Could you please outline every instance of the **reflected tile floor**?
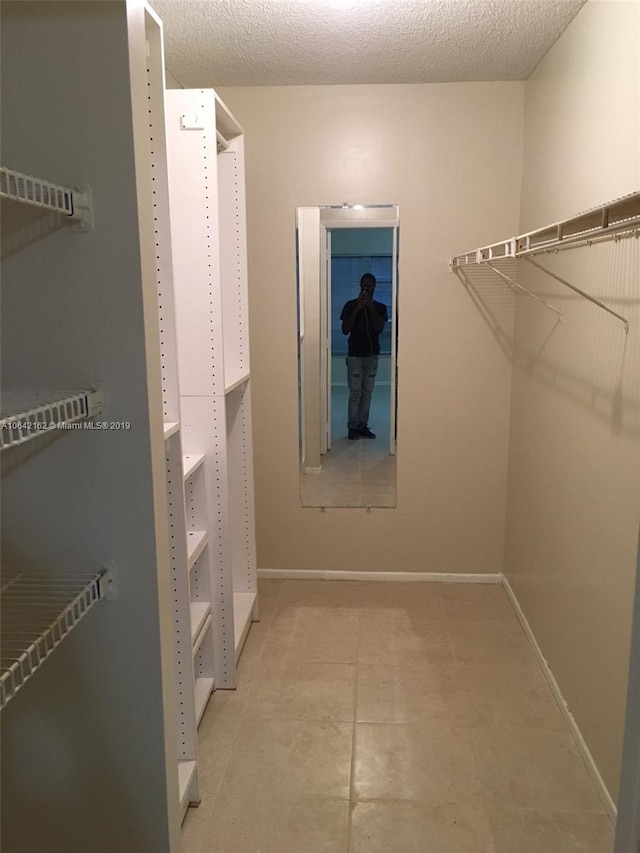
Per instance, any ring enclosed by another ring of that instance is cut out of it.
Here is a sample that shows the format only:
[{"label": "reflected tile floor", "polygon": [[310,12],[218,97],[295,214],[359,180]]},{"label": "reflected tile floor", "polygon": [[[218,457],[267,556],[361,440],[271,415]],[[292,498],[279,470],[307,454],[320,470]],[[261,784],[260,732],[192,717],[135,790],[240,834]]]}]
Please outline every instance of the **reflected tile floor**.
[{"label": "reflected tile floor", "polygon": [[302,506],[350,507],[371,506],[382,508],[396,506],[396,456],[389,453],[389,385],[376,388],[372,400],[369,424],[377,436],[375,440],[350,441],[347,436],[347,419],[348,391],[346,387],[334,386],[332,390],[332,449],[322,456],[322,472],[303,474],[299,483]]},{"label": "reflected tile floor", "polygon": [[214,693],[199,728],[200,807],[188,810],[182,829],[182,853],[613,853],[613,828],[503,588],[496,585],[302,580],[259,582],[261,621],[252,625],[240,662],[237,690]]}]

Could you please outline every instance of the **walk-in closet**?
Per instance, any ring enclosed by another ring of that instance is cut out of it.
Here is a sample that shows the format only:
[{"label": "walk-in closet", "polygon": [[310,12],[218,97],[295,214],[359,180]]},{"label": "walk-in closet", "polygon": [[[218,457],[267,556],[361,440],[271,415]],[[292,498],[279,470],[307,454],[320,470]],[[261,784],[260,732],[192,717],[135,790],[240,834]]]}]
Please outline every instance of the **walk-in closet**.
[{"label": "walk-in closet", "polygon": [[[640,588],[637,584],[640,497],[640,0],[501,0],[473,3],[279,0],[197,3],[186,0],[0,0],[2,64],[0,449],[2,547],[0,569],[0,847],[4,853],[586,853],[637,853],[640,843]],[[341,312],[372,273],[383,316],[381,360],[365,430],[348,426],[350,352]]]}]

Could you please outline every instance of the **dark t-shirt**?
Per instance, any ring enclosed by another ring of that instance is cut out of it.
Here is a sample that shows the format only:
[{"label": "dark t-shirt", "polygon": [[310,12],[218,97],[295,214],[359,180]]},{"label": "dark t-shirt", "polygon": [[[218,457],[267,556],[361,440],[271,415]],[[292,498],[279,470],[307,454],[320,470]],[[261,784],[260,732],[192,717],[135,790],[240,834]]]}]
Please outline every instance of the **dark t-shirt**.
[{"label": "dark t-shirt", "polygon": [[[367,309],[363,307],[358,313],[348,340],[348,356],[365,357],[371,355],[378,355],[380,351],[379,336],[371,326],[369,315]],[[352,314],[358,299],[347,301],[342,310],[339,320],[344,321]],[[386,323],[388,319],[387,308],[385,304],[373,300],[374,309],[378,315],[384,317]]]}]

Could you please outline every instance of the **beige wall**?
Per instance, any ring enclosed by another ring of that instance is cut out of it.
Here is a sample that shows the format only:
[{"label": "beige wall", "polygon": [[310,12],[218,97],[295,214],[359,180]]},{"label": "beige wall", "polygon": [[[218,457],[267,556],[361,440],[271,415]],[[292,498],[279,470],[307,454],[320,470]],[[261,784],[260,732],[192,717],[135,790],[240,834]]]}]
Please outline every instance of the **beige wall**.
[{"label": "beige wall", "polygon": [[[519,83],[221,89],[220,94],[246,132],[253,417],[254,426],[258,564],[260,568],[393,571],[498,572],[503,564],[510,379],[511,367],[507,355],[468,293],[448,268],[449,256],[516,232],[519,212],[524,84]],[[334,204],[348,202],[400,204],[400,242],[398,507],[383,510],[302,508],[299,501],[294,223],[296,206]],[[512,321],[512,303],[503,286],[494,295],[507,325]]]},{"label": "beige wall", "polygon": [[[540,261],[631,319],[628,339],[620,322],[540,274],[533,276],[520,261],[521,275],[565,313],[564,324],[553,329],[554,315],[530,301],[519,301],[510,439],[506,572],[613,797],[617,797],[640,504],[640,294],[638,241],[634,240],[568,251]],[[638,82],[640,78],[638,28],[640,3],[597,0],[587,3],[527,82],[521,230],[532,229],[612,200],[639,188]]]}]

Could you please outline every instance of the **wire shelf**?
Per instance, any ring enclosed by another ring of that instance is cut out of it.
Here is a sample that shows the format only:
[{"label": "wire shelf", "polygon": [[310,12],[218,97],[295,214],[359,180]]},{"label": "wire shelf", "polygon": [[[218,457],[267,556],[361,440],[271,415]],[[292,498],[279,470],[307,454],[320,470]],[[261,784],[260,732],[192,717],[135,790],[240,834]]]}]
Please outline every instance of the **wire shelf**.
[{"label": "wire shelf", "polygon": [[70,429],[73,424],[101,413],[103,400],[100,392],[91,391],[69,392],[48,393],[3,392],[0,401],[0,451],[21,444],[47,432],[62,429]]},{"label": "wire shelf", "polygon": [[594,241],[617,239],[621,236],[629,234],[637,234],[640,227],[640,192],[634,192],[599,207],[591,209],[573,217],[533,231],[450,258],[450,270],[467,265],[502,259],[519,257],[541,252],[575,247]]},{"label": "wire shelf", "polygon": [[55,577],[24,573],[4,581],[0,590],[0,708],[4,708],[9,701],[99,600],[104,598],[111,583],[111,575],[107,570],[92,575]]},{"label": "wire shelf", "polygon": [[73,190],[69,188],[2,167],[0,167],[0,196],[33,206],[56,211],[72,217],[74,211],[73,198]]},{"label": "wire shelf", "polygon": [[77,189],[70,188],[0,166],[0,197],[22,204],[62,214],[68,217],[74,231],[90,231],[93,227],[92,196],[90,188],[85,186]]}]

